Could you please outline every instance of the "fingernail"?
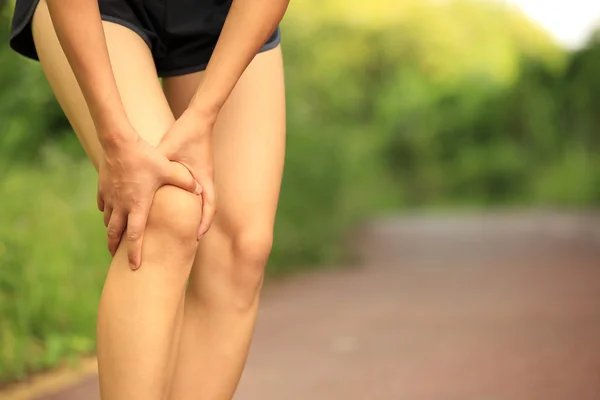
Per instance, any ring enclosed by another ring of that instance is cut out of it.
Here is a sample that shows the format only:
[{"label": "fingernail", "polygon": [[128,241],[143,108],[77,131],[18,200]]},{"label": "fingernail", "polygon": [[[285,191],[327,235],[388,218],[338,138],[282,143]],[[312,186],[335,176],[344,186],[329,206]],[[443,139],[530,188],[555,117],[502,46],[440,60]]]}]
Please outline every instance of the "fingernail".
[{"label": "fingernail", "polygon": [[197,182],[194,193],[197,195],[200,195],[202,192],[202,188]]},{"label": "fingernail", "polygon": [[138,268],[137,264],[133,262],[130,262],[129,264],[131,269],[133,270],[137,270]]}]

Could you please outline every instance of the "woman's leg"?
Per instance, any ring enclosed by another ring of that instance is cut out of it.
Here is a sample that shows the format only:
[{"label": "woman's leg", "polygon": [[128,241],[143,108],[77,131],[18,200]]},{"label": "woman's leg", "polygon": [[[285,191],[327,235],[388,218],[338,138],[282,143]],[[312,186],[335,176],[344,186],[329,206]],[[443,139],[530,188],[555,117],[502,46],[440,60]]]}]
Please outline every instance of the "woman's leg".
[{"label": "woman's leg", "polygon": [[[283,168],[285,141],[285,102],[283,68],[281,50],[277,48],[257,55],[242,77],[219,115],[214,131],[215,179],[217,198],[217,213],[211,229],[201,241],[185,300],[183,324],[171,396],[172,400],[231,400],[240,377],[247,355],[257,310],[259,292],[263,278],[264,267],[271,249],[273,228]],[[174,114],[178,116],[184,111],[202,77],[202,72],[164,80],[164,89]]]},{"label": "woman's leg", "polygon": [[[196,232],[201,210],[199,198],[174,187],[165,186],[156,192],[145,235],[141,269],[131,272],[123,246],[118,251],[109,268],[100,303],[98,321],[98,358],[102,399],[111,400],[159,400],[164,398],[167,386],[167,365],[174,335],[176,314],[197,249]],[[117,82],[129,119],[142,137],[156,145],[174,120],[157,78],[152,58],[144,41],[133,32],[119,25],[105,23],[105,33]],[[34,18],[33,31],[42,66],[50,84],[93,164],[97,167],[102,156],[102,150],[97,140],[93,124],[81,93],[55,34],[45,3],[42,0]]]}]

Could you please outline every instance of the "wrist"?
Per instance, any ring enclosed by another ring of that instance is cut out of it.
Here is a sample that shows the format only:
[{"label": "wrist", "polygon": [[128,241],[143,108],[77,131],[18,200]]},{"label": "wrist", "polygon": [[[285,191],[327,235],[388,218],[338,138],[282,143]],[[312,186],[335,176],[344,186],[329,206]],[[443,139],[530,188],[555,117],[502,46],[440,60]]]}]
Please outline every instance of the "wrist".
[{"label": "wrist", "polygon": [[90,96],[86,97],[86,102],[88,103],[89,109],[97,134],[99,140],[102,146],[114,146],[119,144],[120,142],[130,140],[137,136],[131,126],[122,102],[119,96],[109,91],[109,93],[103,93],[93,92],[94,96]]},{"label": "wrist", "polygon": [[207,100],[207,96],[197,96],[198,93],[196,93],[189,104],[188,111],[193,114],[197,118],[202,120],[212,125],[215,123],[219,113],[222,105],[216,102]]},{"label": "wrist", "polygon": [[94,119],[94,123],[97,131],[97,136],[101,146],[106,154],[115,153],[124,148],[136,142],[139,137],[131,125],[127,118],[116,118],[102,118]]},{"label": "wrist", "polygon": [[117,155],[122,152],[136,143],[140,136],[134,135],[124,134],[118,131],[105,134],[100,141],[101,146],[105,154],[109,156]]},{"label": "wrist", "polygon": [[186,112],[191,114],[195,120],[199,121],[212,127],[215,123],[219,113],[220,107],[214,106],[209,106],[202,104],[196,104],[195,105],[193,101],[188,108]]}]

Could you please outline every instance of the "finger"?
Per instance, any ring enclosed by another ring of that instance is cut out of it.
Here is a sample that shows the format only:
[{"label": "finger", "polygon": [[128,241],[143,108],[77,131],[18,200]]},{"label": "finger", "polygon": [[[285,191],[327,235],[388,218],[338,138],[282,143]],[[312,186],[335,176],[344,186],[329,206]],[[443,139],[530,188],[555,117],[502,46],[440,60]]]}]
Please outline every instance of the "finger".
[{"label": "finger", "polygon": [[104,226],[107,227],[108,227],[111,216],[113,212],[113,208],[110,206],[106,205],[104,209]]},{"label": "finger", "polygon": [[97,206],[99,210],[99,211],[103,212],[105,206],[103,198],[100,192],[98,190],[97,195]]},{"label": "finger", "polygon": [[107,227],[107,233],[108,247],[111,254],[114,257],[115,254],[121,241],[122,236],[126,226],[126,213],[122,211],[118,210],[114,210],[111,215],[110,220]]},{"label": "finger", "polygon": [[202,191],[200,184],[195,180],[191,173],[189,169],[182,164],[178,162],[171,161],[170,164],[169,169],[165,177],[165,184],[173,185],[192,193],[199,195]]},{"label": "finger", "polygon": [[141,264],[142,248],[144,232],[147,223],[149,208],[150,207],[140,206],[129,214],[126,237],[128,244],[128,258],[131,270],[135,270],[139,268]]},{"label": "finger", "polygon": [[201,220],[198,232],[198,238],[204,235],[209,229],[212,223],[212,221],[216,212],[216,199],[213,180],[207,176],[201,180],[203,189],[202,194],[203,203],[202,214]]}]

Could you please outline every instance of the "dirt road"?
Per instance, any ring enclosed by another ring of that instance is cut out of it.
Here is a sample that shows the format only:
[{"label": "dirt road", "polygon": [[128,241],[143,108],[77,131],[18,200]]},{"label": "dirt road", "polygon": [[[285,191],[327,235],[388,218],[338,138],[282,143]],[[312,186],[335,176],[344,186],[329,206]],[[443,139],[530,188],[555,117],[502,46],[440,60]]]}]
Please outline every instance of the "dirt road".
[{"label": "dirt road", "polygon": [[[600,399],[600,219],[589,216],[530,215],[499,215],[493,216],[449,218],[419,218],[385,219],[374,223],[364,231],[356,246],[363,260],[358,266],[305,275],[268,285],[264,294],[254,343],[236,400],[594,400]],[[38,400],[98,400],[96,380],[93,376],[74,388]]]}]

